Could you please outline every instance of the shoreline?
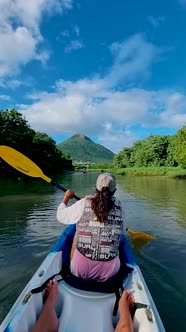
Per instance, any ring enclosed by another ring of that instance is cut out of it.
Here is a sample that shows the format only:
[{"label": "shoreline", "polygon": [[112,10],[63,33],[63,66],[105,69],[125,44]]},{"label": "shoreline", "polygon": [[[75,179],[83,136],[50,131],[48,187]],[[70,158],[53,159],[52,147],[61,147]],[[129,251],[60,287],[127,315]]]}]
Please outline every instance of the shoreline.
[{"label": "shoreline", "polygon": [[[115,168],[105,169],[102,171],[107,172],[112,172],[119,175],[139,176],[164,176],[172,178],[182,179],[186,179],[186,169],[182,169],[179,167],[167,167],[163,166],[161,167],[139,167],[121,168],[117,169]],[[90,168],[92,169],[87,169],[88,172],[93,171],[100,171],[103,169],[101,168],[93,168],[95,169]]]}]

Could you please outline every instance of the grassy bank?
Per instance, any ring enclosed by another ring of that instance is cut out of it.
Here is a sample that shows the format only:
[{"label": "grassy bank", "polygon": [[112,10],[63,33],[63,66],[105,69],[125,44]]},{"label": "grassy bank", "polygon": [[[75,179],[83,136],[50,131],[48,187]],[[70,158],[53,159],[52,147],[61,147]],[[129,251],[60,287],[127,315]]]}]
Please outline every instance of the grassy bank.
[{"label": "grassy bank", "polygon": [[121,175],[126,175],[141,176],[139,175],[148,176],[166,176],[174,178],[186,178],[186,168],[185,170],[178,167],[167,167],[161,166],[163,167],[143,167],[139,168],[135,167],[128,168],[116,169],[115,168],[114,173]]},{"label": "grassy bank", "polygon": [[[167,167],[161,166],[163,167],[139,167],[123,168],[119,169],[115,168],[102,169],[106,172],[112,172],[119,175],[141,176],[165,176],[175,178],[186,178],[186,169],[183,169],[179,167]],[[96,168],[87,168],[88,172],[94,171],[99,172],[101,172],[102,168],[99,168],[99,166]]]}]

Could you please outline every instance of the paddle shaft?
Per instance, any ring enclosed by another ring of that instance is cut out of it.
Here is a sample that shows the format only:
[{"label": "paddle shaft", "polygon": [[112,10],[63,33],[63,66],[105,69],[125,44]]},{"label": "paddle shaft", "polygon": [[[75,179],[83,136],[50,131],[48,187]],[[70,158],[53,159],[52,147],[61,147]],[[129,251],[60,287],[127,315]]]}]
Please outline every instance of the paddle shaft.
[{"label": "paddle shaft", "polygon": [[[50,183],[56,187],[64,192],[65,192],[68,190],[62,186],[54,181],[52,179]],[[76,195],[74,195],[73,198],[77,199],[75,200],[81,200],[79,199],[81,198]]]}]

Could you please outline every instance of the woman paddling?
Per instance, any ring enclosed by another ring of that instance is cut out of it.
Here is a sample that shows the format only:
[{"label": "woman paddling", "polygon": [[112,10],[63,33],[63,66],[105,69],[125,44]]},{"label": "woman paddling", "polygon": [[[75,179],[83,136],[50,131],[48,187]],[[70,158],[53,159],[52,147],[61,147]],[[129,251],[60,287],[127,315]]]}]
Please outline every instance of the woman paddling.
[{"label": "woman paddling", "polygon": [[71,256],[71,272],[76,276],[87,279],[94,279],[98,281],[104,281],[117,273],[120,269],[119,250],[119,240],[124,227],[123,222],[121,203],[114,196],[116,189],[116,180],[113,174],[103,173],[98,176],[96,183],[96,190],[94,195],[88,196],[85,197],[71,206],[67,207],[68,201],[73,198],[75,192],[70,189],[66,192],[62,202],[59,206],[57,212],[57,217],[58,221],[64,224],[76,224],[76,233],[72,248],[73,248]]}]

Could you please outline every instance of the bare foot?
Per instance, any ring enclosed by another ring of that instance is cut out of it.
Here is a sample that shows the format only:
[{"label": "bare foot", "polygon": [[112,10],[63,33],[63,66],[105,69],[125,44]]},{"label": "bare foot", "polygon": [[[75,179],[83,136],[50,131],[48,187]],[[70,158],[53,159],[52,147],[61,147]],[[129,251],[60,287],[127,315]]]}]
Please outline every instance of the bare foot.
[{"label": "bare foot", "polygon": [[45,295],[44,296],[45,302],[43,308],[39,317],[35,325],[31,331],[32,332],[57,332],[59,323],[55,310],[55,305],[58,293],[58,284],[56,280],[52,280],[51,282],[50,280],[45,291]]},{"label": "bare foot", "polygon": [[119,321],[115,330],[115,332],[133,332],[133,326],[132,319],[131,317],[134,311],[134,300],[133,296],[131,292],[127,290],[125,290],[122,295],[119,302],[119,309],[120,317]]},{"label": "bare foot", "polygon": [[55,280],[50,280],[48,284],[47,285],[46,290],[45,288],[44,299],[45,303],[47,302],[51,303],[49,304],[55,306],[56,301],[58,294],[58,284],[56,280],[54,279]]},{"label": "bare foot", "polygon": [[129,313],[132,315],[134,310],[134,298],[132,293],[128,290],[124,290],[124,291],[120,299],[119,303],[119,307],[120,317],[123,316],[124,316]]}]

